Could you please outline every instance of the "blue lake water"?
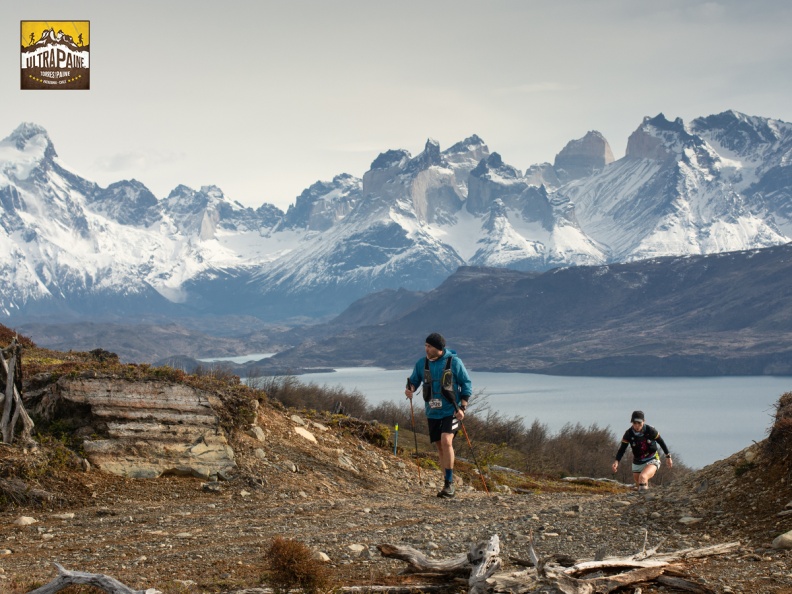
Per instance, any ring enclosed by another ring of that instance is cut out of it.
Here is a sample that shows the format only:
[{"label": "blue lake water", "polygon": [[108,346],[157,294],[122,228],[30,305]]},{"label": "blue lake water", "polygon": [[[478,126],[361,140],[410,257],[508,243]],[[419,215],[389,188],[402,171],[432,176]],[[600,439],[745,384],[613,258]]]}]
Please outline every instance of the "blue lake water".
[{"label": "blue lake water", "polygon": [[[491,409],[506,417],[521,416],[528,427],[536,418],[555,433],[567,423],[609,427],[619,439],[629,425],[631,411],[638,409],[645,411],[647,423],[657,428],[673,453],[689,466],[699,468],[726,457],[766,437],[774,415],[774,405],[782,394],[792,390],[792,378],[767,376],[690,378],[611,378],[550,376],[534,374],[477,372],[470,371],[474,391],[481,402],[488,402]],[[308,374],[299,377],[300,381],[359,391],[372,406],[388,401],[399,403],[406,401],[402,391],[410,370],[386,370],[378,368],[342,368],[330,373]]]}]

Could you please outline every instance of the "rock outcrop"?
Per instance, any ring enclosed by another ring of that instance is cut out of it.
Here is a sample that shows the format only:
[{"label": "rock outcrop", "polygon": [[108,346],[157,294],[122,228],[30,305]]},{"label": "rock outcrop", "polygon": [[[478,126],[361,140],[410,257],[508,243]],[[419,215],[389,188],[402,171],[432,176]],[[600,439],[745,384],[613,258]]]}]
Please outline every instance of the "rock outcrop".
[{"label": "rock outcrop", "polygon": [[153,478],[169,474],[190,475],[208,479],[220,477],[235,467],[234,455],[216,413],[222,405],[217,396],[185,385],[160,381],[135,382],[117,378],[63,378],[27,398],[33,400],[36,413],[46,420],[56,419],[71,426],[77,436],[84,438],[83,447],[90,465],[107,472],[133,478]]},{"label": "rock outcrop", "polygon": [[564,181],[586,177],[614,161],[614,157],[609,144],[602,134],[596,131],[590,131],[583,138],[571,141],[555,156],[554,168],[560,178]]}]

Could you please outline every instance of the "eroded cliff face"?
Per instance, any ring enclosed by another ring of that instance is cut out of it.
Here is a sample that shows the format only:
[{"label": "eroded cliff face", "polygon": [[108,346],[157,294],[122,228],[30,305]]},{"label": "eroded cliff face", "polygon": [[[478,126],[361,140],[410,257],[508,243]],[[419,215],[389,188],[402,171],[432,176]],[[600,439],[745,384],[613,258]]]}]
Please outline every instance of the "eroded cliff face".
[{"label": "eroded cliff face", "polygon": [[217,412],[224,406],[216,395],[189,386],[161,381],[129,381],[117,378],[73,378],[61,377],[58,381],[28,396],[27,400],[32,401],[34,411],[43,419],[65,422],[74,429],[75,435],[84,439],[83,448],[90,464],[104,471],[131,478],[154,478],[169,474],[188,475],[209,479],[221,477],[235,467],[234,453],[221,426]]}]

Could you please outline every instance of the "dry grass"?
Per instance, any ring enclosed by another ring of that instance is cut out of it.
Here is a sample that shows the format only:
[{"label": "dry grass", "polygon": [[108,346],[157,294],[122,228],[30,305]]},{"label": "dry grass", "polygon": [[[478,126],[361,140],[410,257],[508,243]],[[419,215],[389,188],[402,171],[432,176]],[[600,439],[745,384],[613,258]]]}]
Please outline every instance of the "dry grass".
[{"label": "dry grass", "polygon": [[293,589],[297,589],[308,594],[314,594],[332,589],[332,581],[330,571],[320,560],[315,557],[310,548],[298,541],[277,537],[270,543],[265,556],[265,563],[268,571],[265,576],[265,581],[270,584],[276,594],[284,594]]}]

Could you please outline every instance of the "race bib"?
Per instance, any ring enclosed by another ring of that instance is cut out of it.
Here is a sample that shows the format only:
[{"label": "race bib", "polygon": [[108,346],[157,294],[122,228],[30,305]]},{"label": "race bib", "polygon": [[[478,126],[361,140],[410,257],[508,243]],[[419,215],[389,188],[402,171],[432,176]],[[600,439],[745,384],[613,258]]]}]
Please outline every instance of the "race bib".
[{"label": "race bib", "polygon": [[442,408],[443,404],[442,400],[441,400],[437,398],[434,398],[429,401],[429,408],[434,409],[438,409]]}]

